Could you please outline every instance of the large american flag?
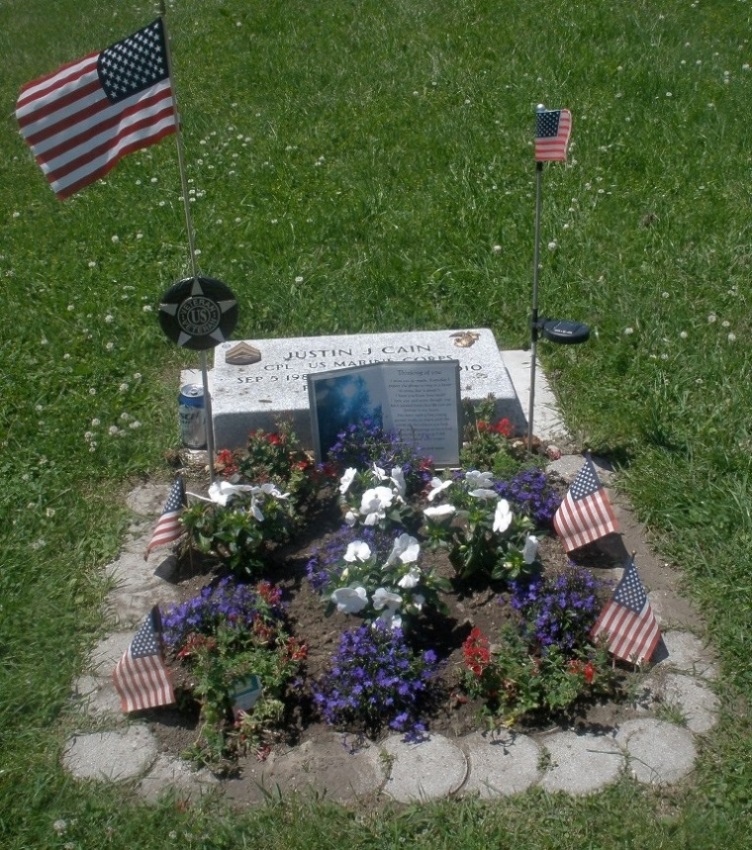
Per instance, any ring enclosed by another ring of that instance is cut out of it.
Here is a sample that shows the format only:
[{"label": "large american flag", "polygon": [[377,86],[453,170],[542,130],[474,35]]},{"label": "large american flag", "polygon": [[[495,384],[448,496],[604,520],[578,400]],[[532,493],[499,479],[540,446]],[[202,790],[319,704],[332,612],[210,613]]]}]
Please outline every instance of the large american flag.
[{"label": "large american flag", "polygon": [[152,549],[172,542],[180,538],[183,532],[183,527],[180,522],[180,517],[185,506],[186,500],[183,478],[179,476],[173,484],[162,512],[153,532],[147,547],[145,558]]},{"label": "large american flag", "polygon": [[567,161],[567,147],[571,131],[572,118],[569,110],[563,109],[561,110],[548,110],[538,111],[536,115],[536,125],[535,158],[537,162],[554,161]]},{"label": "large american flag", "polygon": [[565,549],[571,551],[618,530],[618,524],[608,497],[597,476],[592,460],[588,456],[553,518],[554,529],[561,539]]},{"label": "large american flag", "polygon": [[113,675],[114,684],[121,700],[121,710],[126,713],[170,704],[176,701],[167,669],[163,661],[161,643],[161,619],[158,607],[154,606],[135,636],[130,645],[116,666]]},{"label": "large american flag", "polygon": [[23,86],[16,105],[16,116],[23,136],[58,197],[64,199],[107,173],[124,155],[153,144],[177,129],[163,24],[160,18],[144,28],[98,53],[93,53],[54,72]]},{"label": "large american flag", "polygon": [[653,654],[661,636],[660,630],[634,562],[632,556],[626,566],[624,574],[616,589],[612,598],[603,609],[591,631],[593,640],[601,635],[607,635],[609,651],[619,659],[640,663],[649,661]]}]

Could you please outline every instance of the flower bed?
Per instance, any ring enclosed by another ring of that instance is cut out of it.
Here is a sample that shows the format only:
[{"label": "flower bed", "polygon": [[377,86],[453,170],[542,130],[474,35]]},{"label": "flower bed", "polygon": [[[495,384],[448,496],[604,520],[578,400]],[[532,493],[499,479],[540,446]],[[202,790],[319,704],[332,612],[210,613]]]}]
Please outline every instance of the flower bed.
[{"label": "flower bed", "polygon": [[[181,605],[163,612],[168,655],[184,708],[199,705],[200,720],[194,756],[216,768],[249,749],[262,757],[276,741],[298,742],[322,723],[371,740],[397,730],[413,740],[433,731],[461,735],[480,724],[537,724],[574,711],[583,704],[614,693],[618,684],[604,646],[592,644],[588,635],[609,588],[601,588],[589,572],[570,564],[549,528],[562,490],[517,444],[505,419],[493,424],[481,409],[467,430],[461,470],[439,472],[416,450],[367,421],[351,427],[340,436],[325,465],[316,467],[300,449],[289,427],[251,435],[246,453],[219,453],[220,481],[181,515],[190,547],[204,556],[205,571],[190,586],[206,585]],[[254,704],[238,708],[237,695],[251,679],[262,686]]]}]

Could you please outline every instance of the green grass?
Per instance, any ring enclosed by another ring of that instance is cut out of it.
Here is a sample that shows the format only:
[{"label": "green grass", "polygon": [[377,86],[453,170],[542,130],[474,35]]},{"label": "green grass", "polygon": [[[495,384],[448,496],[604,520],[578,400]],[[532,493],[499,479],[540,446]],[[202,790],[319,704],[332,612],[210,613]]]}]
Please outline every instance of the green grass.
[{"label": "green grass", "polygon": [[[12,110],[21,84],[130,33],[150,20],[154,10],[86,0],[6,0],[0,7],[0,96],[5,107],[0,139],[0,273],[3,400],[0,418],[3,537],[0,561],[0,837],[4,847],[356,847],[744,847],[752,797],[752,749],[747,711],[752,688],[752,584],[750,315],[747,284],[752,266],[749,103],[752,91],[749,3],[742,0],[506,1],[361,0],[183,2],[168,10],[201,270],[230,284],[242,306],[237,338],[489,325],[502,348],[519,348],[528,340],[534,215],[533,114],[537,102],[573,110],[571,162],[544,168],[540,312],[586,320],[595,333],[586,347],[539,347],[571,429],[582,445],[607,453],[623,466],[625,488],[666,558],[678,564],[722,657],[724,715],[705,744],[690,786],[653,794],[627,781],[586,801],[534,793],[492,804],[447,802],[379,814],[351,815],[327,804],[286,801],[237,816],[214,804],[186,813],[173,804],[146,811],[123,804],[124,791],[76,785],[59,768],[60,749],[73,723],[66,711],[68,687],[102,625],[102,566],[116,552],[126,524],[121,495],[140,476],[168,477],[163,452],[176,445],[176,373],[196,358],[173,347],[159,331],[155,312],[161,293],[189,271],[175,150],[170,140],[124,160],[106,180],[62,204],[54,198],[16,131]],[[69,822],[66,835],[52,831],[57,817]]]}]

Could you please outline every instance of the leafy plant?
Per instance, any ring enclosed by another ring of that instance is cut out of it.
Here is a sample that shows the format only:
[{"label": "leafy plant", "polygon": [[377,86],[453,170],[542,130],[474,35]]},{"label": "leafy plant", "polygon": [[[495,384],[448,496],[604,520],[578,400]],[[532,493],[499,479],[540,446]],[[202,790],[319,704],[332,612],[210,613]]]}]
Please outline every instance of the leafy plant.
[{"label": "leafy plant", "polygon": [[433,478],[427,498],[433,504],[423,509],[426,525],[426,534],[434,546],[445,546],[458,576],[462,581],[478,575],[497,580],[509,580],[533,569],[537,551],[532,535],[534,528],[532,520],[523,513],[513,511],[508,499],[500,499],[491,473],[472,470],[465,473],[457,473],[444,479]]},{"label": "leafy plant", "polygon": [[[305,658],[306,648],[286,632],[280,590],[267,582],[261,582],[253,588],[228,578],[185,603],[167,609],[163,616],[165,642],[171,647],[175,660],[185,667],[189,691],[200,704],[201,724],[198,739],[190,751],[194,758],[217,769],[223,766],[227,757],[239,748],[262,747],[265,738],[281,720],[286,686]],[[258,676],[263,691],[254,705],[248,712],[238,712],[233,705],[233,691],[252,675]]]},{"label": "leafy plant", "polygon": [[357,730],[374,738],[385,727],[404,733],[408,738],[417,739],[425,733],[427,725],[420,719],[422,710],[429,698],[432,679],[438,668],[436,655],[431,649],[419,654],[410,648],[401,629],[390,629],[377,624],[343,632],[338,650],[333,656],[329,668],[313,686],[314,702],[326,724]]},{"label": "leafy plant", "polygon": [[402,496],[408,498],[420,492],[430,479],[433,473],[433,465],[431,459],[422,454],[420,448],[414,447],[403,439],[400,434],[385,431],[381,426],[371,420],[367,419],[352,424],[339,434],[336,442],[329,451],[328,460],[342,475],[347,468],[364,469],[380,468],[393,476],[396,469],[404,483]]},{"label": "leafy plant", "polygon": [[605,645],[587,646],[566,653],[554,644],[540,653],[532,652],[529,644],[516,628],[507,626],[502,632],[498,643],[494,644],[477,628],[473,629],[463,645],[463,666],[460,676],[460,685],[468,695],[485,701],[483,711],[493,724],[500,723],[511,725],[524,717],[542,710],[556,712],[568,709],[581,699],[613,690],[614,677]]}]

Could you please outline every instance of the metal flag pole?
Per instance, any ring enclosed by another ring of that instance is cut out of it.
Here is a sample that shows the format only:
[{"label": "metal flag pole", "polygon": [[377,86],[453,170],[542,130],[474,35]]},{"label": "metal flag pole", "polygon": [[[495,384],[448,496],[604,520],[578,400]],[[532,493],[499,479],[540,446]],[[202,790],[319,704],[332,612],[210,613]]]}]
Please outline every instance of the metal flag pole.
[{"label": "metal flag pole", "polygon": [[[191,268],[191,275],[194,281],[194,288],[201,292],[195,246],[194,231],[190,207],[183,138],[180,118],[172,73],[172,60],[169,37],[165,20],[165,2],[160,0],[160,12],[164,34],[168,73],[171,84],[173,109],[176,128],[175,134],[187,236]],[[211,485],[215,482],[214,463],[215,454],[211,398],[209,387],[206,351],[201,349],[200,357],[206,426],[208,465]]]},{"label": "metal flag pole", "polygon": [[[538,291],[540,242],[541,209],[543,162],[536,162],[536,197],[533,276],[531,322],[531,356],[527,447],[528,453],[532,453],[535,389],[538,329]],[[542,111],[540,105],[537,110]]]}]

